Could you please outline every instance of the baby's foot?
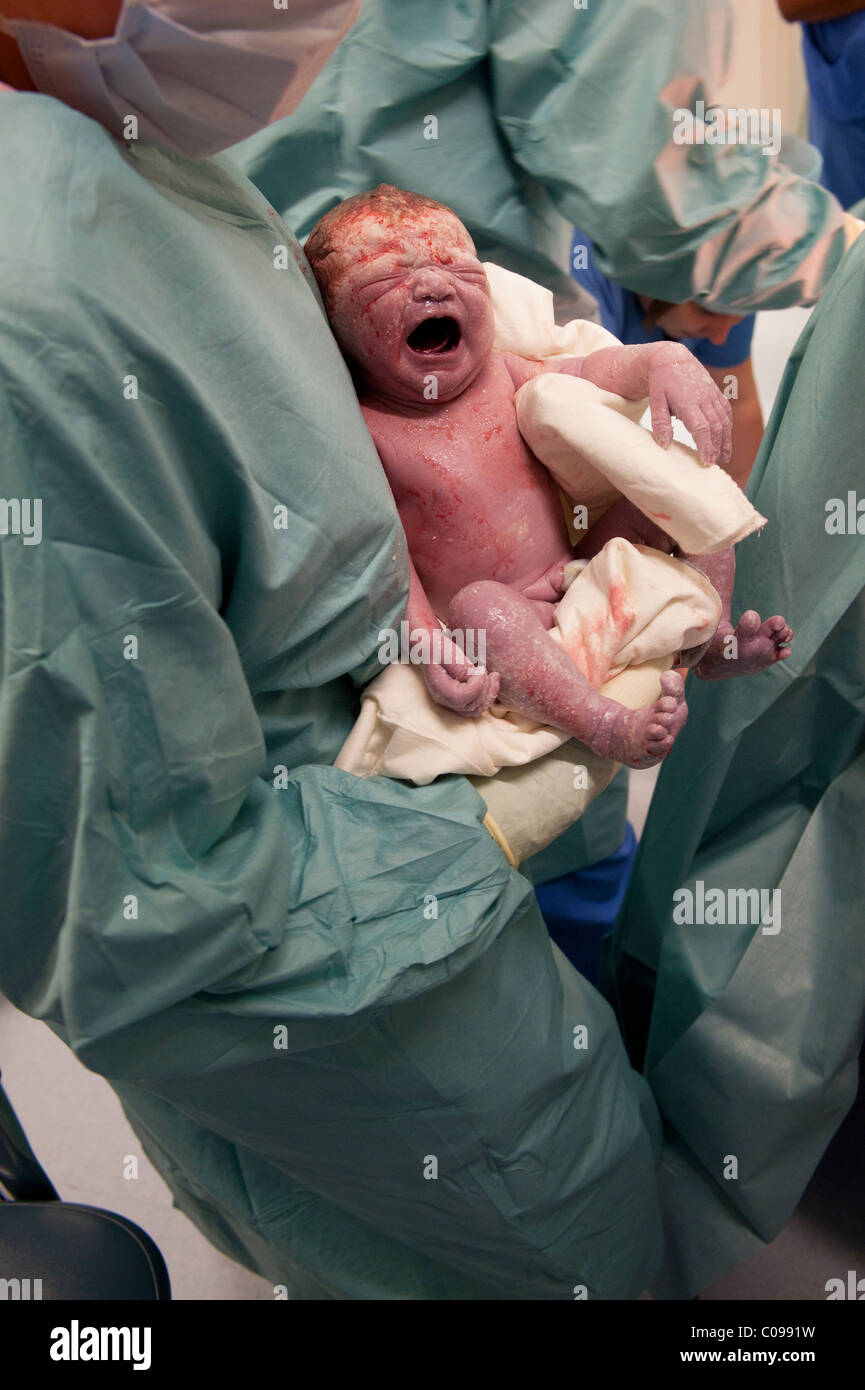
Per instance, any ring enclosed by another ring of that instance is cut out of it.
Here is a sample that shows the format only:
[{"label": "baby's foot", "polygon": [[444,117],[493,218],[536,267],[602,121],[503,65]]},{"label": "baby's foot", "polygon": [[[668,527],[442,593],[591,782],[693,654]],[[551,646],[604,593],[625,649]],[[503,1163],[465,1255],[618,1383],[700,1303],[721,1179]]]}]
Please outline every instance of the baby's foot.
[{"label": "baby's foot", "polygon": [[648,708],[632,711],[620,707],[621,712],[607,731],[603,747],[592,745],[593,750],[635,769],[649,768],[668,755],[687,717],[687,708],[684,698],[684,684],[681,677],[673,671],[667,671],[661,677],[662,695]]},{"label": "baby's foot", "polygon": [[722,622],[705,654],[693,668],[701,679],[716,680],[751,674],[761,671],[778,661],[785,660],[792,654],[789,644],[794,634],[783,616],[775,615],[763,621],[755,610],[748,610],[741,618],[735,630],[728,621]]}]

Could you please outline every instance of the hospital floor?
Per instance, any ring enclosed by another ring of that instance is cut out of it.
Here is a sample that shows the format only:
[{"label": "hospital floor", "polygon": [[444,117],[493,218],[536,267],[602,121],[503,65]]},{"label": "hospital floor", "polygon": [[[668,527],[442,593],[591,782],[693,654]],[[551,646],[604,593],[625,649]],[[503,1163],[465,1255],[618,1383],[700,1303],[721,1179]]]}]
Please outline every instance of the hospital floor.
[{"label": "hospital floor", "polygon": [[[0,1066],[4,1085],[39,1160],[64,1199],[108,1208],[138,1222],[157,1243],[168,1265],[175,1300],[272,1300],[272,1286],[220,1255],[172,1205],[168,1189],[143,1155],[112,1091],[103,1079],[87,1071],[44,1025],[27,1018],[0,997]],[[767,1248],[702,1295],[705,1300],[825,1299],[825,1282],[854,1270],[865,1276],[865,1200],[861,1156],[865,1143],[865,1100],[863,1093],[823,1160],[800,1207],[785,1231]],[[755,363],[758,385],[767,418],[787,356],[807,316],[806,310],[792,309],[759,317],[755,342]],[[642,830],[655,782],[654,772],[632,774],[628,814],[638,834]],[[138,1177],[127,1177],[129,1155],[138,1156]]]}]

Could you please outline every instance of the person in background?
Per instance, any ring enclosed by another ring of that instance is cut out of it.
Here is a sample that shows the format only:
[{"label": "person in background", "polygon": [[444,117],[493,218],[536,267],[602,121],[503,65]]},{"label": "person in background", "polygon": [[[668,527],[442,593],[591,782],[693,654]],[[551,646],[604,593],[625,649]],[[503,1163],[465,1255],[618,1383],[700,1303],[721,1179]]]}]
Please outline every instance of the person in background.
[{"label": "person in background", "polygon": [[803,52],[810,95],[809,138],[823,156],[822,182],[846,209],[865,198],[865,0],[778,0],[779,9],[787,22],[802,22]]},{"label": "person in background", "polygon": [[750,357],[755,317],[713,312],[692,300],[677,305],[629,290],[604,276],[598,266],[591,242],[579,229],[575,229],[571,249],[571,272],[576,281],[597,300],[602,325],[625,345],[667,340],[682,342],[703,364],[721,391],[730,399],[733,411],[733,457],[725,467],[741,488],[745,486],[762,439],[763,419]]}]

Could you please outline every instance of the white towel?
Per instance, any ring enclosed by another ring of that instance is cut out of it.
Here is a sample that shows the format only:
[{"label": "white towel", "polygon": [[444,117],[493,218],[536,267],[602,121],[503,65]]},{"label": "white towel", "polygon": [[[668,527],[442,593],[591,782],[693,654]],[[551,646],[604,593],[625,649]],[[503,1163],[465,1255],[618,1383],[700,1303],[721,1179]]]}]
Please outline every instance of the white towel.
[{"label": "white towel", "polygon": [[[571,502],[586,505],[590,523],[611,503],[624,495],[659,525],[689,554],[712,554],[727,548],[766,524],[729,475],[716,465],[706,469],[693,449],[678,441],[661,451],[646,428],[638,424],[648,400],[628,401],[580,379],[549,372],[522,386],[515,398],[518,426],[531,450],[549,470]],[[613,335],[589,321],[574,320],[565,325],[555,325],[552,293],[530,280],[488,262],[485,266],[496,317],[494,347],[529,358],[544,359],[565,356],[585,356],[601,348],[620,345]]]},{"label": "white towel", "polygon": [[[584,356],[600,348],[621,345],[612,334],[599,325],[587,320],[575,319],[562,326],[555,323],[553,295],[551,291],[525,277],[491,263],[484,263],[493,303],[495,316],[494,348],[532,359],[545,359],[560,356]],[[646,402],[641,402],[636,416],[638,420],[643,412]]]},{"label": "white towel", "polygon": [[590,513],[619,496],[625,496],[690,554],[710,554],[725,550],[764,525],[766,520],[754,508],[731,477],[718,466],[704,467],[693,448],[677,441],[665,450],[656,444],[650,431],[618,411],[621,398],[601,390],[590,381],[548,372],[525,384],[515,395],[518,428],[534,454],[543,462],[571,502],[585,505]]}]

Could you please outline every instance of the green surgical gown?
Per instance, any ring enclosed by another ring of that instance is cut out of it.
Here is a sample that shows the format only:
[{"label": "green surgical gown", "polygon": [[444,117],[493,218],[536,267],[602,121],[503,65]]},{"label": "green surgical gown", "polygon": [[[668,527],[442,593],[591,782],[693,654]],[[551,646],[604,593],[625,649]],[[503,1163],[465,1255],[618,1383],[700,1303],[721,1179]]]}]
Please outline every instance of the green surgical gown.
[{"label": "green surgical gown", "polygon": [[552,947],[530,890],[481,824],[485,805],[466,780],[452,776],[422,789],[387,779],[358,780],[330,765],[357,714],[358,684],[375,672],[379,630],[400,620],[408,593],[407,555],[395,507],[297,242],[231,158],[188,162],[137,142],[121,147],[97,124],[45,96],[0,93],[0,491],[7,533],[0,536],[0,987],[19,1008],[46,1021],[86,1065],[112,1082],[141,1141],[183,1208],[217,1246],[299,1298],[532,1298],[632,1298],[648,1283],[660,1256],[655,1110],[644,1081],[629,1066],[611,1008]]},{"label": "green surgical gown", "polygon": [[481,254],[566,295],[575,291],[566,271],[574,224],[590,236],[603,272],[633,289],[669,301],[696,300],[717,309],[752,310],[815,301],[844,252],[842,209],[827,190],[793,175],[755,144],[677,143],[685,122],[675,112],[711,108],[720,75],[715,69],[730,40],[727,0],[591,0],[583,7],[561,0],[366,0],[358,19],[294,114],[234,148],[242,166],[303,238],[327,208],[384,180],[420,191],[450,205],[468,227]]},{"label": "green surgical gown", "polygon": [[[862,464],[865,400],[860,381],[865,317],[865,236],[847,253],[791,355],[748,492],[770,524],[738,547],[734,618],[749,607],[786,616],[795,632],[791,658],[756,677],[711,684],[688,680],[689,720],[659,780],[608,969],[633,1059],[641,1061],[666,1121],[668,1140],[660,1173],[669,1240],[664,1270],[654,1290],[662,1296],[690,1297],[777,1235],[791,1215],[829,1141],[855,1098],[865,1005],[865,489]],[[729,910],[731,891],[779,891],[763,925],[753,908]],[[712,889],[723,890],[724,912],[703,910],[704,922],[681,920]]]}]

